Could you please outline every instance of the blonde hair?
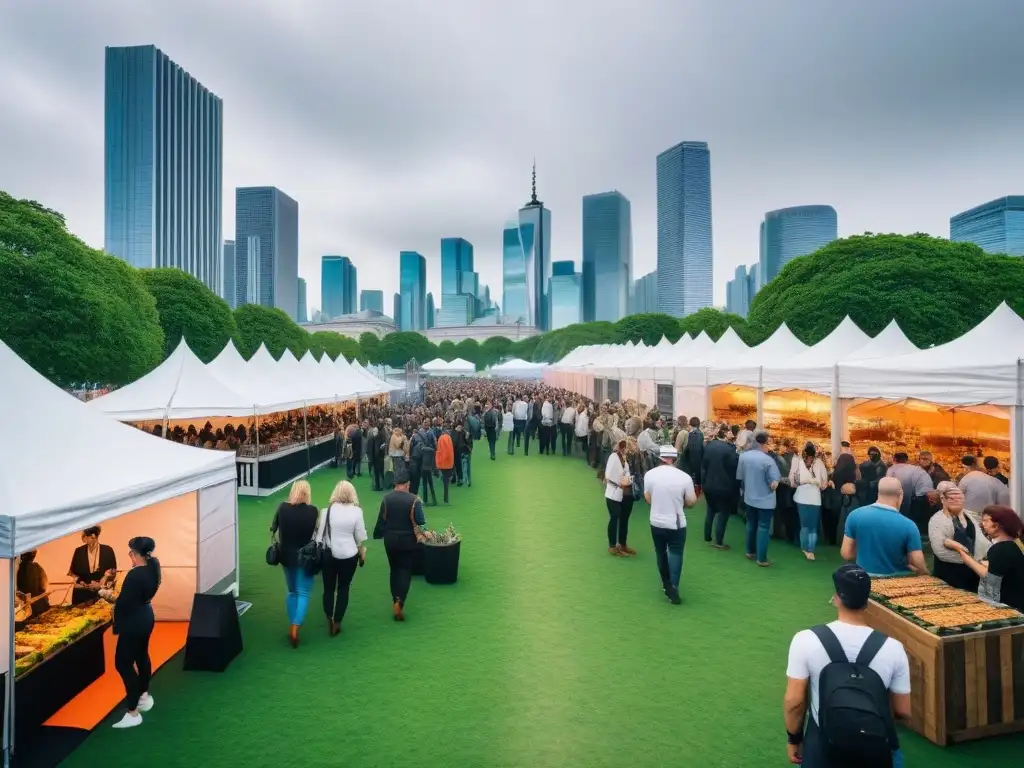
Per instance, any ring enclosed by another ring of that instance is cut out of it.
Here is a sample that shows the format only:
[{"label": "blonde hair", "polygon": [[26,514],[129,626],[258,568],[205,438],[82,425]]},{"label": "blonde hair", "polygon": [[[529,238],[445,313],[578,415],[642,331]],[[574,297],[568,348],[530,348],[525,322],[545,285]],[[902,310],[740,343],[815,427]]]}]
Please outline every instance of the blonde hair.
[{"label": "blonde hair", "polygon": [[292,504],[298,504],[303,503],[307,504],[311,503],[311,487],[308,481],[304,480],[299,480],[294,482],[289,493],[288,502]]},{"label": "blonde hair", "polygon": [[330,497],[329,504],[332,505],[335,503],[353,505],[359,506],[358,496],[354,487],[348,480],[341,480],[334,488]]}]

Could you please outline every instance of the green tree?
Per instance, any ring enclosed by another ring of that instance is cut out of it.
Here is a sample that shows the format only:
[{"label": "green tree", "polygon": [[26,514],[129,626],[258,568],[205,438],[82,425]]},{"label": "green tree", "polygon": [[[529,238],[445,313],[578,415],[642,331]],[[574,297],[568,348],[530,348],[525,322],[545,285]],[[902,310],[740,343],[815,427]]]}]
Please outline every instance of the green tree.
[{"label": "green tree", "polygon": [[314,356],[319,357],[324,354],[328,355],[331,360],[336,360],[339,354],[341,354],[345,345],[343,344],[344,337],[337,333],[330,331],[317,331],[310,334],[309,347]]},{"label": "green tree", "polygon": [[450,362],[459,356],[456,349],[456,344],[450,340],[442,340],[437,346],[437,356],[445,361]]},{"label": "green tree", "polygon": [[870,336],[879,333],[893,318],[917,346],[945,343],[973,328],[1004,300],[1018,313],[1024,313],[1024,258],[987,254],[971,243],[955,243],[923,234],[907,235],[859,235],[835,241],[813,253],[793,260],[755,297],[747,320],[755,341],[768,337],[783,321],[806,343],[813,344],[825,337],[847,315]]},{"label": "green tree", "polygon": [[512,353],[514,344],[512,340],[502,336],[494,336],[487,339],[480,345],[480,349],[478,363],[485,367],[493,366]]},{"label": "green tree", "polygon": [[663,337],[667,337],[673,343],[679,339],[683,332],[677,319],[669,315],[660,313],[647,313],[630,315],[621,319],[615,324],[617,333],[617,340],[621,343],[629,341],[636,343],[642,340],[646,345],[651,346],[660,342]]},{"label": "green tree", "polygon": [[695,338],[703,331],[713,340],[717,341],[730,326],[740,337],[746,339],[749,334],[747,327],[747,321],[741,316],[711,308],[704,308],[678,321],[678,325],[681,333],[687,333]]},{"label": "green tree", "polygon": [[28,363],[60,387],[91,383],[124,385],[144,375],[161,362],[164,339],[153,297],[146,289],[137,270],[122,261],[86,245],[67,230],[62,216],[32,201],[22,201],[0,191],[0,338]]},{"label": "green tree", "polygon": [[542,334],[525,338],[513,342],[508,354],[517,358],[528,361],[533,361],[538,346],[543,338]]},{"label": "green tree", "polygon": [[481,368],[478,362],[480,355],[480,343],[475,339],[471,338],[467,338],[460,341],[455,345],[456,357],[472,363],[479,369]]},{"label": "green tree", "polygon": [[618,330],[615,324],[603,321],[589,323],[575,324],[544,334],[538,343],[532,359],[536,362],[553,362],[560,359],[578,346],[593,344],[618,343]]},{"label": "green tree", "polygon": [[340,336],[340,346],[339,344],[340,353],[350,362],[356,360],[365,365],[368,361],[366,356],[357,340],[353,338],[344,336]]},{"label": "green tree", "polygon": [[414,359],[421,365],[437,357],[437,349],[423,334],[411,331],[389,333],[383,338],[381,346],[383,362],[387,365],[396,368],[402,368],[409,360]]},{"label": "green tree", "polygon": [[381,339],[375,334],[371,332],[363,332],[360,336],[358,341],[360,349],[368,362],[372,364],[377,365],[381,363]]},{"label": "green tree", "polygon": [[143,269],[140,274],[147,288],[156,301],[156,307],[164,334],[164,357],[169,356],[178,345],[183,335],[194,353],[205,362],[211,361],[237,333],[234,317],[227,303],[215,294],[203,283],[192,275],[175,268]]},{"label": "green tree", "polygon": [[291,350],[295,356],[301,358],[310,346],[310,335],[293,321],[283,310],[251,304],[245,304],[234,311],[237,328],[237,344],[239,352],[247,359],[253,355],[262,343],[266,345],[270,353],[276,358],[280,358],[286,348]]}]

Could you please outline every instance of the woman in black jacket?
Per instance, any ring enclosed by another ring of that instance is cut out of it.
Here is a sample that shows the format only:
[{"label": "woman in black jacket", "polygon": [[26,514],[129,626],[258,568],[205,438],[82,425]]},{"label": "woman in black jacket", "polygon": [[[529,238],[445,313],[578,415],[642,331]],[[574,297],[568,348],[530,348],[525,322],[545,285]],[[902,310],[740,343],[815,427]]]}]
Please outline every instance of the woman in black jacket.
[{"label": "woman in black jacket", "polygon": [[149,654],[149,643],[155,622],[151,601],[157,592],[161,582],[160,562],[152,555],[155,548],[154,539],[147,537],[135,537],[129,541],[129,558],[133,566],[125,577],[119,593],[115,598],[111,589],[100,589],[100,596],[114,603],[112,632],[117,636],[114,664],[125,686],[127,713],[112,727],[121,729],[134,727],[142,723],[142,713],[152,709],[155,701],[148,691],[152,670]]},{"label": "woman in black jacket", "polygon": [[280,565],[284,569],[287,588],[286,607],[290,625],[289,640],[294,649],[299,643],[298,633],[307,611],[314,575],[306,572],[298,563],[298,551],[311,541],[316,530],[319,516],[317,508],[311,504],[311,487],[307,480],[298,480],[292,486],[288,500],[279,505],[270,527],[272,541],[276,541]]}]

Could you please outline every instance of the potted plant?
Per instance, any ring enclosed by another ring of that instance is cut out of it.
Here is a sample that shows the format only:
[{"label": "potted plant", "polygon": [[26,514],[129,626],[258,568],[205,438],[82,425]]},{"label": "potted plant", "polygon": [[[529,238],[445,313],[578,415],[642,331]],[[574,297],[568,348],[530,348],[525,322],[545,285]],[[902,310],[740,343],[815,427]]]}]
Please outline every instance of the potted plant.
[{"label": "potted plant", "polygon": [[424,542],[424,575],[427,582],[433,584],[453,584],[457,581],[461,541],[461,536],[451,523],[447,528],[439,532],[431,532],[431,536]]}]

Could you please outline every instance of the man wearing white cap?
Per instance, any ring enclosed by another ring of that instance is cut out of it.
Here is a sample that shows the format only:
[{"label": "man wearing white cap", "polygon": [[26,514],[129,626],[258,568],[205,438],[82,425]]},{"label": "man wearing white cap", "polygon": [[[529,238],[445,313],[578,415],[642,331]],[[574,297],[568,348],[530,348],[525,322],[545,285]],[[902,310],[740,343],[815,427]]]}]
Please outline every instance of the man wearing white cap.
[{"label": "man wearing white cap", "polygon": [[686,536],[686,523],[685,508],[695,506],[697,498],[692,478],[674,465],[677,458],[677,451],[673,445],[662,445],[660,451],[661,465],[649,470],[644,477],[644,496],[650,507],[650,522],[657,563],[665,594],[672,604],[681,604],[678,588],[680,580]]}]

